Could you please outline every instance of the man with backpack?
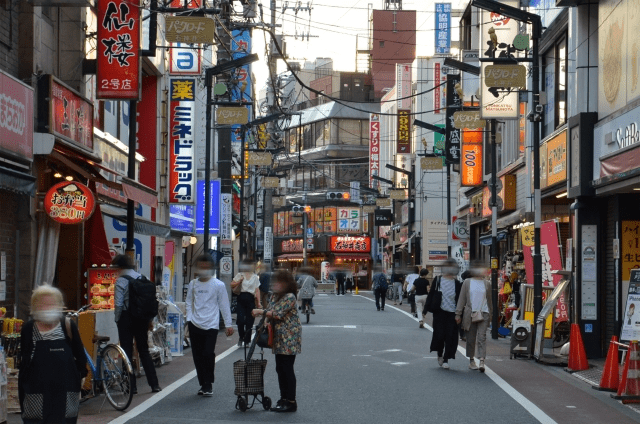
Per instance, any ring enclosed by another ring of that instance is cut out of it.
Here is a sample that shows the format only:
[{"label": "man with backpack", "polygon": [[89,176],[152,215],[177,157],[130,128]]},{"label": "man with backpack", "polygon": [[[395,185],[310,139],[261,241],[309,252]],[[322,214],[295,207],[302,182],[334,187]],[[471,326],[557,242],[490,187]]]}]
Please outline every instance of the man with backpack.
[{"label": "man with backpack", "polygon": [[[375,270],[375,273],[372,279],[372,289],[374,293],[376,306],[378,311],[384,311],[385,302],[387,289],[388,289],[388,281],[381,267],[377,266]],[[380,305],[380,299],[382,303]]]},{"label": "man with backpack", "polygon": [[[114,301],[115,305],[115,320],[117,324],[120,345],[131,360],[133,353],[133,340],[135,339],[140,361],[143,368],[149,385],[154,393],[161,391],[156,372],[148,347],[148,332],[152,319],[158,314],[158,304],[155,293],[156,289],[155,285],[142,275],[135,271],[132,259],[126,255],[117,255],[112,261],[111,266],[118,270],[119,277],[116,281]],[[131,391],[137,395],[137,387],[135,375],[131,375]]]}]

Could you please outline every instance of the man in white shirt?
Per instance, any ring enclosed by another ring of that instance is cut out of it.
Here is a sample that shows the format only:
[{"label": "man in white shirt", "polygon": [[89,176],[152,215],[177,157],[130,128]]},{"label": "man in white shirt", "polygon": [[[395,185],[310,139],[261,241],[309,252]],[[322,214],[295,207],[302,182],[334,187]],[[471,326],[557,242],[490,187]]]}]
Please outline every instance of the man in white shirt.
[{"label": "man in white shirt", "polygon": [[196,272],[199,278],[193,280],[189,283],[186,301],[187,319],[191,343],[192,353],[200,388],[198,395],[213,396],[212,385],[214,381],[215,357],[215,347],[220,324],[219,317],[221,312],[226,328],[226,334],[229,338],[234,333],[228,294],[224,282],[212,277],[215,263],[209,254],[203,254],[196,259]]}]

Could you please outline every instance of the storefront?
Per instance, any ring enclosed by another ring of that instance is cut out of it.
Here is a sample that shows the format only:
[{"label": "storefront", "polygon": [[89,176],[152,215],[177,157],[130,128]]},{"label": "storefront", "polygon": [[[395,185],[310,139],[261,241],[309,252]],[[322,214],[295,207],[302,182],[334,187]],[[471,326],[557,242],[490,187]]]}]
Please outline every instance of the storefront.
[{"label": "storefront", "polygon": [[329,239],[329,251],[332,257],[330,269],[341,269],[347,274],[347,278],[351,278],[358,288],[363,289],[370,289],[371,269],[372,260],[371,253],[371,238],[367,236],[358,237],[348,236],[331,236]]}]

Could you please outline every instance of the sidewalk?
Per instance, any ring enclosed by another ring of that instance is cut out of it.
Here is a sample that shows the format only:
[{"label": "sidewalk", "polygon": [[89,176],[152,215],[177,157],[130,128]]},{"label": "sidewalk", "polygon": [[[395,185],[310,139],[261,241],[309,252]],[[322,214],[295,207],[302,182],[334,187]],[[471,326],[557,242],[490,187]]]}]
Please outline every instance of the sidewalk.
[{"label": "sidewalk", "polygon": [[[510,337],[493,340],[488,333],[487,340],[487,352],[486,365],[514,389],[535,404],[558,422],[593,423],[640,423],[640,407],[633,407],[612,399],[609,393],[596,391],[590,387],[599,383],[605,359],[589,361],[591,368],[585,372],[570,374],[561,367],[546,365],[525,359],[510,359]],[[410,314],[410,306],[405,298],[402,305],[393,305],[393,301],[387,300],[384,313],[390,313],[393,307]],[[429,329],[420,329],[416,318],[415,326],[417,338],[421,332],[426,337]],[[369,291],[360,291],[358,295],[373,299],[373,294]],[[432,314],[428,314],[424,325],[432,326]],[[456,361],[468,361],[461,355],[456,355]],[[460,341],[459,345],[466,352],[466,342]],[[430,349],[427,344],[424,349]]]}]

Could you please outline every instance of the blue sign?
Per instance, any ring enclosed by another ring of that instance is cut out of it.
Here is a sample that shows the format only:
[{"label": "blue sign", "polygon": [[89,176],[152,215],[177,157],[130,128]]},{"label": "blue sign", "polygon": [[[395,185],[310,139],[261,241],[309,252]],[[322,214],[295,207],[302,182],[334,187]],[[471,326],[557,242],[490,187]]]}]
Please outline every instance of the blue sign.
[{"label": "blue sign", "polygon": [[585,324],[585,333],[592,333],[593,331],[593,324]]},{"label": "blue sign", "polygon": [[[220,234],[220,198],[221,186],[219,180],[214,180],[210,182],[211,186],[210,209],[210,223],[209,227],[211,235],[215,235]],[[204,180],[197,180],[197,200],[195,208],[196,218],[196,234],[204,234],[205,191],[205,185]]]},{"label": "blue sign", "polygon": [[175,230],[187,233],[193,233],[194,229],[195,219],[194,215],[195,211],[195,207],[191,205],[181,205],[172,204],[170,207],[170,227]]},{"label": "blue sign", "polygon": [[451,3],[435,3],[436,10],[435,17],[436,17],[435,30],[435,50],[436,54],[450,54],[451,36]]}]

